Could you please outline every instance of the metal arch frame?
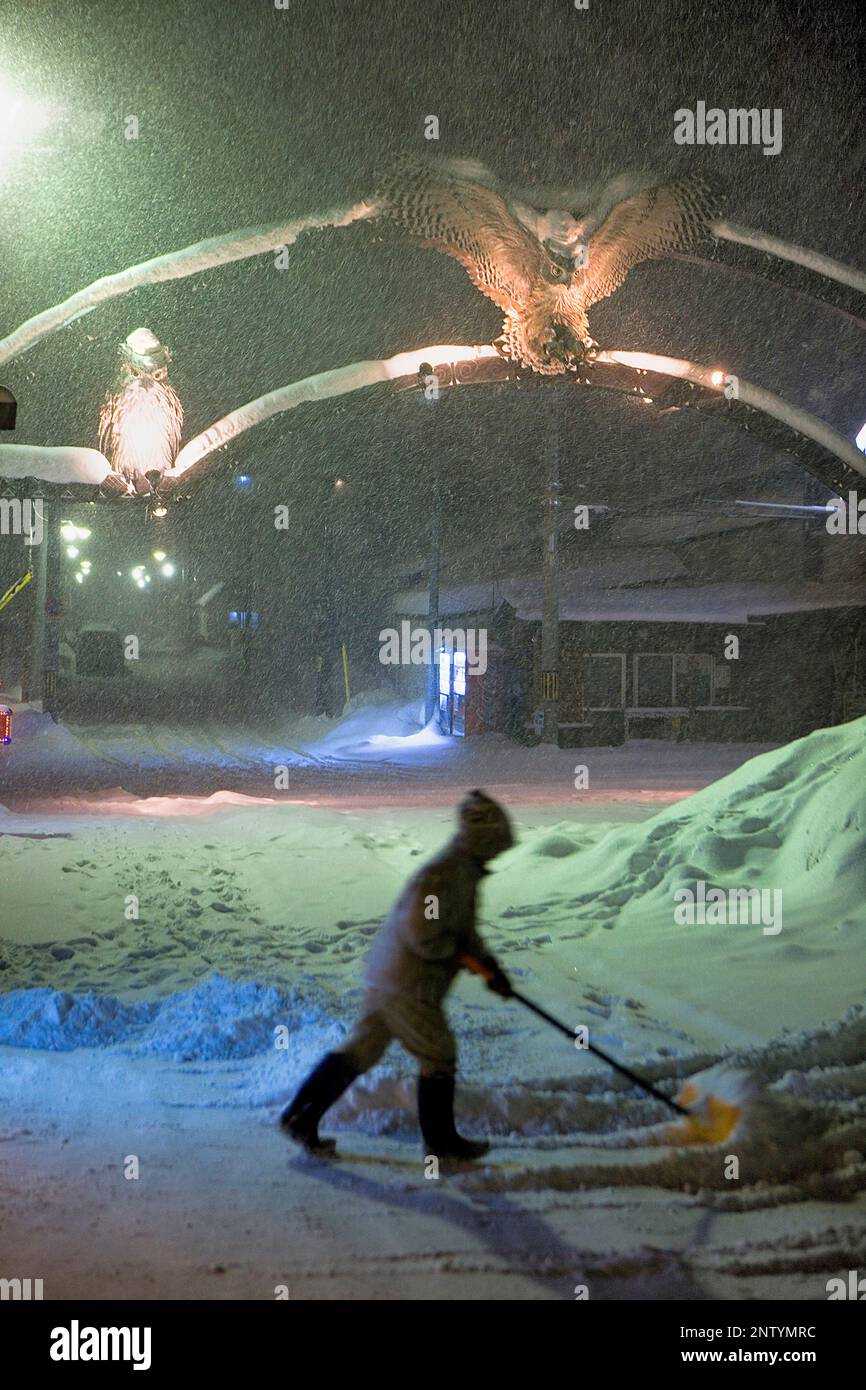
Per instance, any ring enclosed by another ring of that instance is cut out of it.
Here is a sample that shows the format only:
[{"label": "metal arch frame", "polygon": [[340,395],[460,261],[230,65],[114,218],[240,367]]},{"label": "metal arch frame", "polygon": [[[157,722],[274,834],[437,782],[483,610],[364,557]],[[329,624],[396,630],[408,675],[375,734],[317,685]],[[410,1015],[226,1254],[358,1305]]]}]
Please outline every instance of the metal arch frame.
[{"label": "metal arch frame", "polygon": [[730,253],[719,253],[718,245],[716,254],[704,256],[694,253],[670,253],[669,258],[711,272],[718,272],[756,282],[769,290],[781,291],[829,312],[861,332],[866,332],[866,296],[799,266],[763,253],[753,252],[747,247],[730,245]]},{"label": "metal arch frame", "polygon": [[[61,302],[26,321],[0,341],[0,366],[18,357],[46,336],[65,327],[102,304],[142,286],[184,278],[224,264],[240,261],[292,244],[302,232],[329,227],[340,227],[376,216],[379,209],[375,203],[359,203],[347,208],[335,209],[324,215],[298,219],[277,227],[259,227],[217,236],[103,277]],[[716,240],[732,242],[793,264],[846,287],[860,296],[866,295],[866,274],[823,254],[751,228],[720,219],[709,228]]]},{"label": "metal arch frame", "polygon": [[721,408],[730,422],[794,456],[819,480],[841,492],[866,476],[866,456],[851,442],[813,414],[789,403],[779,396],[744,378],[686,360],[649,353],[611,350],[598,354],[598,361],[616,363],[638,372],[654,373],[683,384],[682,388],[667,391],[663,404],[687,405],[716,414]]},{"label": "metal arch frame", "polygon": [[[257,255],[279,243],[288,245],[304,230],[323,225],[342,225],[374,215],[374,205],[359,204],[321,217],[302,219],[279,228],[261,228],[212,239],[103,278],[56,307],[37,315],[0,342],[0,363],[12,359],[52,332],[103,303],[143,284],[189,276],[216,265]],[[299,381],[248,404],[185,445],[164,478],[169,486],[186,470],[241,430],[229,427],[243,413],[256,415],[243,428],[306,401],[346,393],[381,381],[398,381],[403,359],[415,359],[414,371],[435,352],[451,354],[449,385],[461,384],[478,369],[481,356],[489,360],[497,356],[493,348],[430,348],[384,360],[360,363]],[[821,421],[742,378],[738,397],[726,402],[732,421],[748,431],[759,418],[774,422],[769,441],[802,460],[809,471],[838,490],[866,472],[859,450]],[[776,277],[789,287],[813,296],[866,329],[866,274],[822,254],[738,224],[718,220],[710,229],[718,242],[725,241],[781,261]],[[675,379],[688,387],[672,405],[691,405],[703,410],[717,407],[720,390],[708,369],[682,359],[610,351],[597,354],[594,376],[571,372],[570,379],[585,385],[603,387],[597,365],[614,364]],[[813,294],[816,275],[841,287],[834,297],[848,302],[837,303]],[[521,374],[508,363],[496,379],[506,381]],[[711,261],[702,263],[738,270],[745,267]],[[635,389],[648,400],[654,400],[639,385]],[[535,380],[562,380],[559,376]]]},{"label": "metal arch frame", "polygon": [[866,295],[866,274],[835,259],[761,231],[723,220],[715,223],[710,229],[715,239],[736,243],[796,265],[846,286],[862,295]]},{"label": "metal arch frame", "polygon": [[299,406],[388,382],[394,390],[449,389],[459,386],[519,383],[536,388],[559,383],[626,392],[659,409],[690,407],[718,415],[796,458],[814,476],[839,494],[866,477],[866,456],[822,420],[747,380],[688,360],[632,351],[604,350],[575,372],[543,377],[505,359],[493,346],[432,345],[387,359],[357,363],[290,384],[235,410],[185,445],[172,470],[163,475],[163,488],[184,487],[183,479],[208,456],[259,423]]},{"label": "metal arch frame", "polygon": [[866,332],[866,275],[842,262],[754,229],[727,222],[718,222],[710,229],[716,241],[713,255],[702,255],[696,252],[671,252],[669,258],[711,270],[722,271],[755,279],[770,288],[779,288],[820,305],[861,331]]},{"label": "metal arch frame", "polygon": [[819,418],[746,379],[687,360],[650,353],[611,349],[598,352],[590,363],[564,376],[540,376],[501,360],[498,369],[495,362],[483,360],[454,361],[435,369],[440,387],[510,380],[540,386],[569,381],[576,385],[631,393],[647,404],[664,410],[689,407],[719,416],[798,459],[811,474],[838,491],[853,486],[866,475],[866,457],[854,445]]},{"label": "metal arch frame", "polygon": [[[160,492],[180,491],[197,476],[202,461],[254,426],[302,404],[325,400],[384,383],[399,392],[434,386],[437,391],[464,385],[520,384],[535,389],[556,384],[611,390],[629,394],[658,409],[694,408],[721,417],[797,459],[816,478],[840,495],[866,478],[866,456],[822,420],[747,380],[688,360],[647,353],[611,349],[602,351],[577,371],[543,377],[507,360],[492,346],[432,345],[390,358],[356,363],[297,381],[246,404],[214,424],[183,446],[173,468],[163,475]],[[98,485],[76,484],[73,491],[84,496],[110,492],[119,481],[111,474]],[[5,479],[4,491],[16,492],[15,479]],[[16,451],[15,445],[2,445],[0,455]],[[61,486],[42,483],[47,493]]]}]

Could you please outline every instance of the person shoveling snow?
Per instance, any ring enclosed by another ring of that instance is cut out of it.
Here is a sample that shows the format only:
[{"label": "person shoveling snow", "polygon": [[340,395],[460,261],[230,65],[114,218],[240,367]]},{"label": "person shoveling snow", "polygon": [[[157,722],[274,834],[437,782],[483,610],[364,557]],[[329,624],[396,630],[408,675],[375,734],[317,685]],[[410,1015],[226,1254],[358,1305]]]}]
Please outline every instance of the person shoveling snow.
[{"label": "person shoveling snow", "polygon": [[[482,977],[491,991],[524,1005],[573,1042],[574,1031],[515,989],[478,934],[476,922],[477,887],[489,861],[516,843],[506,810],[478,789],[469,793],[458,810],[458,830],[446,848],[411,878],[376,937],[365,968],[366,993],[355,1029],[345,1046],[321,1059],[282,1114],[279,1124],[286,1135],[314,1154],[334,1155],[336,1143],[319,1135],[318,1125],[325,1113],[358,1077],[375,1065],[395,1038],[419,1062],[418,1117],[427,1152],[440,1158],[473,1160],[489,1152],[489,1143],[464,1139],[456,1130],[454,1118],[456,1042],[443,1011],[444,998],[462,967]],[[680,1121],[664,1130],[665,1141],[671,1144],[718,1144],[731,1136],[739,1125],[748,1088],[746,1077],[716,1093],[694,1077],[675,1101],[589,1040],[585,1048],[675,1113]]]},{"label": "person shoveling snow", "polygon": [[515,844],[511,822],[503,807],[477,789],[469,793],[458,809],[458,830],[447,846],[410,879],[374,940],[365,971],[366,992],[354,1031],[342,1050],[326,1054],[309,1075],[280,1118],[281,1129],[313,1154],[333,1154],[336,1143],[319,1136],[317,1124],[353,1081],[376,1064],[394,1038],[420,1063],[417,1097],[419,1123],[428,1152],[440,1158],[475,1159],[489,1151],[487,1142],[466,1140],[456,1130],[454,1116],[456,1041],[443,1011],[444,998],[463,966],[482,972],[490,989],[506,998],[512,992],[508,979],[478,934],[476,922],[477,889],[488,862]]}]

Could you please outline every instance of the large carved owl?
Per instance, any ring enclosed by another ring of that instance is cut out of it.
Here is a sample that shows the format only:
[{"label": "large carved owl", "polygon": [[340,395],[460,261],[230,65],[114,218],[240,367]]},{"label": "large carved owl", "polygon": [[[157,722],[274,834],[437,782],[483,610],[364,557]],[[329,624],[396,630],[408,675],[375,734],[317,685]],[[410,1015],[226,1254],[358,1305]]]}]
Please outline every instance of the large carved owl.
[{"label": "large carved owl", "polygon": [[[611,204],[609,197],[582,215],[556,209],[544,212],[505,198],[498,188],[457,172],[459,166],[403,158],[382,181],[378,193],[382,215],[424,243],[459,260],[476,286],[505,311],[503,333],[497,344],[507,356],[543,374],[560,374],[596,347],[589,331],[588,309],[614,293],[637,263],[688,250],[709,236],[709,225],[719,214],[709,187],[698,177],[642,188]],[[631,186],[628,179],[608,185],[608,191]]]},{"label": "large carved owl", "polygon": [[125,478],[135,491],[147,495],[152,489],[147,473],[161,475],[171,467],[180,446],[183,418],[182,404],[167,378],[172,353],[148,330],[142,327],[130,334],[119,349],[120,371],[112,389],[103,403],[99,423],[99,447],[109,460],[115,473]]}]

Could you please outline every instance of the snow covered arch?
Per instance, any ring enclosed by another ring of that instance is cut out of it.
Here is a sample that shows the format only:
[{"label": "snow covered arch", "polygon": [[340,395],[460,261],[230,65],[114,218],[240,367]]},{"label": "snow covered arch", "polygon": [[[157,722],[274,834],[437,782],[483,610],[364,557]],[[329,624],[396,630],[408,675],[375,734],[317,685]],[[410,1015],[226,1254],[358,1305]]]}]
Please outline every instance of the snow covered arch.
[{"label": "snow covered arch", "polygon": [[866,457],[855,445],[819,418],[745,378],[689,361],[650,353],[612,350],[599,353],[598,362],[622,365],[646,381],[639,389],[658,409],[689,407],[717,416],[772,446],[795,457],[807,471],[835,492],[841,493],[866,476]]},{"label": "snow covered arch", "polygon": [[694,252],[672,252],[673,259],[714,271],[742,276],[808,300],[833,313],[862,332],[866,332],[866,274],[833,258],[756,230],[728,222],[718,222],[711,229],[716,240],[714,253],[711,257]]},{"label": "snow covered arch", "polygon": [[[694,408],[717,416],[798,459],[804,468],[836,493],[844,493],[866,476],[866,456],[822,420],[747,380],[685,359],[614,349],[599,352],[593,363],[565,376],[541,377],[506,360],[491,344],[472,347],[438,343],[389,358],[363,361],[298,380],[236,408],[183,446],[172,468],[163,475],[163,487],[170,488],[215,452],[260,423],[306,403],[327,400],[389,382],[396,390],[433,390],[516,381],[542,389],[557,384],[618,391],[636,395],[654,409]],[[104,491],[111,478],[108,462],[94,450],[44,449],[0,444],[0,477],[39,477],[59,482],[101,482]]]},{"label": "snow covered arch", "polygon": [[658,409],[689,407],[722,414],[725,419],[792,455],[832,490],[841,493],[866,475],[866,456],[823,421],[749,381],[691,361],[654,354],[614,350],[601,351],[592,364],[566,376],[541,377],[515,366],[489,345],[471,347],[432,345],[386,359],[363,361],[294,382],[237,408],[185,445],[163,481],[171,485],[213,453],[258,424],[305,403],[329,399],[389,381],[398,389],[436,390],[521,380],[542,387],[558,383],[601,389],[630,390]]},{"label": "snow covered arch", "polygon": [[[671,385],[661,393],[666,409],[689,405],[702,410],[724,408],[730,420],[799,458],[806,468],[837,491],[865,472],[863,457],[850,443],[818,419],[741,378],[735,396],[712,378],[720,375],[691,362],[646,354],[602,352],[591,368],[566,379],[586,386],[605,387],[604,367],[617,366],[644,376],[646,385],[666,377]],[[346,225],[376,216],[380,209],[373,203],[359,203],[272,227],[245,229],[210,239],[104,277],[59,304],[31,318],[0,341],[0,367],[98,306],[142,286],[177,279],[291,245],[303,232]],[[344,394],[383,381],[416,378],[420,366],[427,361],[448,386],[470,380],[506,380],[521,374],[492,349],[440,345],[382,360],[357,363],[293,383],[243,406],[188,443],[164,478],[176,478],[235,436],[264,419],[308,401]],[[770,259],[808,278],[809,287],[782,282],[818,298],[866,329],[866,274],[816,252],[737,224],[719,221],[711,228],[717,241]],[[70,461],[32,447],[27,466],[37,468],[36,454],[43,455],[41,476],[53,479],[63,474]],[[4,445],[0,447],[0,476],[21,476],[21,446]],[[77,460],[75,480],[109,466],[103,456]],[[848,297],[845,306],[815,291],[818,280]],[[654,404],[661,404],[657,389],[653,396],[639,384],[633,388]]]},{"label": "snow covered arch", "polygon": [[[184,278],[224,265],[291,246],[304,232],[341,227],[377,216],[382,207],[374,202],[361,202],[273,226],[236,230],[136,264],[121,271],[100,278],[63,301],[29,319],[0,341],[0,366],[28,351],[45,337],[65,327],[109,301],[143,286]],[[776,260],[838,286],[857,296],[860,307],[866,292],[866,274],[822,254],[756,230],[720,220],[710,228],[717,243],[730,243]]]},{"label": "snow covered arch", "polygon": [[763,232],[734,223],[719,221],[711,229],[716,239],[729,242],[755,250],[802,268],[840,284],[847,286],[861,295],[866,295],[866,274],[835,259]]}]

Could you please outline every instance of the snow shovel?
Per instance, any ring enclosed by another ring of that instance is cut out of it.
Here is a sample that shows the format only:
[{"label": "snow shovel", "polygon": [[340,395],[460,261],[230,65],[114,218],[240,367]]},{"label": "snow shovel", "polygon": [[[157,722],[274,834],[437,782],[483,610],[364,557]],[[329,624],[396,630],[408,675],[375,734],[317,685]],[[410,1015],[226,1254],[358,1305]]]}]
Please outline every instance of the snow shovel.
[{"label": "snow shovel", "polygon": [[[588,1041],[585,1048],[631,1082],[673,1111],[685,1124],[671,1127],[665,1138],[674,1143],[722,1143],[729,1137],[741,1118],[742,1107],[735,1095],[727,1098],[702,1089],[695,1078],[684,1083],[676,1099],[671,1099],[646,1079],[641,1077],[593,1043]],[[516,1000],[574,1042],[575,1031],[511,986],[508,997]],[[495,973],[476,957],[460,955],[460,964],[489,982]]]}]

